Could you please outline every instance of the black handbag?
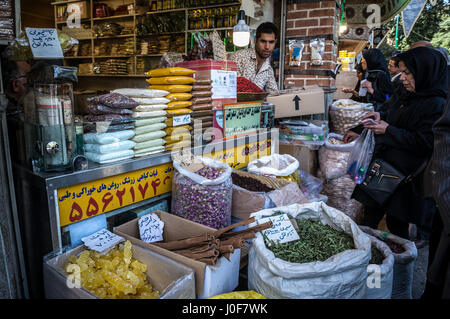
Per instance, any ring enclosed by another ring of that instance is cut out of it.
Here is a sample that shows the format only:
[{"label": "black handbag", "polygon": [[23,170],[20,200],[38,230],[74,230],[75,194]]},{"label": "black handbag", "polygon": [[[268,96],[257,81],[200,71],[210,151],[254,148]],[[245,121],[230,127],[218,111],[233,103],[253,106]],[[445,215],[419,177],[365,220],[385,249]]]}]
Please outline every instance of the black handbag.
[{"label": "black handbag", "polygon": [[358,186],[362,190],[377,203],[382,206],[386,203],[400,185],[408,183],[418,175],[427,166],[428,160],[413,173],[407,176],[387,162],[380,158],[376,158],[371,161],[364,181]]}]

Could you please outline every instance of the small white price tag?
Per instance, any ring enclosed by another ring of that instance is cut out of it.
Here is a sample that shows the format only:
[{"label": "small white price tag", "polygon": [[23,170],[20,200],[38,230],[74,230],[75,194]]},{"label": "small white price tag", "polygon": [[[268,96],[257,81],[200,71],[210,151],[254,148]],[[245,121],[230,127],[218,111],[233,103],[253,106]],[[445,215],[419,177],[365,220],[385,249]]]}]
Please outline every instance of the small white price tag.
[{"label": "small white price tag", "polygon": [[141,217],[138,222],[140,232],[140,236],[141,240],[148,243],[155,242],[163,240],[163,234],[164,222],[162,222],[156,214],[152,213],[153,214],[148,214]]},{"label": "small white price tag", "polygon": [[56,29],[52,28],[25,28],[31,50],[35,59],[50,58],[63,58],[63,54],[61,46],[58,38],[58,34]]},{"label": "small white price tag", "polygon": [[188,124],[192,121],[191,120],[190,114],[187,114],[179,116],[174,116],[173,119],[173,126],[178,126]]},{"label": "small white price tag", "polygon": [[94,250],[103,254],[108,252],[111,249],[117,244],[125,240],[124,238],[117,235],[111,232],[106,229],[102,229],[86,237],[83,237],[82,240],[83,242],[89,249]]},{"label": "small white price tag", "polygon": [[297,232],[291,222],[286,213],[281,215],[273,216],[265,218],[258,220],[258,224],[266,223],[271,220],[273,224],[272,228],[268,229],[262,231],[269,239],[277,243],[284,243],[300,239]]},{"label": "small white price tag", "polygon": [[237,95],[237,71],[211,70],[212,88],[212,99],[236,99]]}]

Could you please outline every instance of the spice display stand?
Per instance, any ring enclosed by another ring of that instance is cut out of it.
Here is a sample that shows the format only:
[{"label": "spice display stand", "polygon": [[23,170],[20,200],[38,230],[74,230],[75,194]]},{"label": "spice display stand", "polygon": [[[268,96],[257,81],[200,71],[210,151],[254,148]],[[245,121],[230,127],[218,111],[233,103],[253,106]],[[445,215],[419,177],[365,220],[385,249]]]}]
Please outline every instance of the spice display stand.
[{"label": "spice display stand", "polygon": [[[114,227],[114,217],[119,216],[122,223],[137,216],[136,214],[126,215],[131,210],[151,206],[170,198],[173,167],[170,153],[162,153],[147,157],[126,160],[116,163],[102,165],[90,162],[88,170],[64,173],[34,173],[25,167],[15,164],[13,170],[18,199],[18,208],[21,218],[20,222],[24,230],[22,233],[25,253],[25,262],[30,283],[30,296],[35,297],[42,296],[43,291],[42,274],[42,257],[51,252],[62,252],[71,248],[72,226],[78,223],[87,228],[94,227],[98,216],[104,215],[108,220],[108,227]],[[274,137],[279,133],[275,130],[260,132],[192,148],[192,152],[223,161],[233,159],[229,165],[237,169],[245,168],[249,162],[262,156],[269,155],[278,148]]]}]

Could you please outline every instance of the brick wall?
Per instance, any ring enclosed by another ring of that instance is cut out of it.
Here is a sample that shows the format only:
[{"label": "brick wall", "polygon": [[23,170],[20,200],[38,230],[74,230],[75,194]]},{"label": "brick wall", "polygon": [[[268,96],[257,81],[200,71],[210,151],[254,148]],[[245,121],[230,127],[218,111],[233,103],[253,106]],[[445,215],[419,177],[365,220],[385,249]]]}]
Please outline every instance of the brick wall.
[{"label": "brick wall", "polygon": [[[298,87],[312,85],[318,85],[324,87],[335,87],[335,80],[329,73],[335,69],[337,60],[337,45],[334,41],[335,30],[335,16],[340,12],[335,1],[312,1],[310,0],[305,2],[301,1],[287,5],[286,28],[286,47],[284,84],[286,88]],[[323,65],[319,66],[311,65],[311,51],[309,45],[311,38],[326,38],[326,43],[323,58]],[[291,39],[304,40],[305,46],[300,66],[289,66],[289,53],[288,40]],[[338,28],[338,20],[336,26]]]}]

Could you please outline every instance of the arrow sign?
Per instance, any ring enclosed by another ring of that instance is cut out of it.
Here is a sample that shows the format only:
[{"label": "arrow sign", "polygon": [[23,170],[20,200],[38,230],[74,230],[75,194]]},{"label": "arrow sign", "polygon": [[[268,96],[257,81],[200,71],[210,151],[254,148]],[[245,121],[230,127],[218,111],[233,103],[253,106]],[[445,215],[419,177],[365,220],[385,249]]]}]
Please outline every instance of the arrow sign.
[{"label": "arrow sign", "polygon": [[299,102],[301,99],[296,95],[294,99],[293,100],[295,103],[295,110],[299,110]]}]

